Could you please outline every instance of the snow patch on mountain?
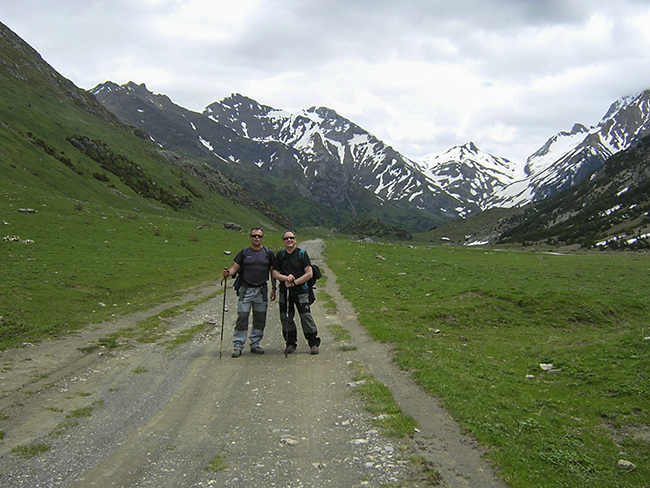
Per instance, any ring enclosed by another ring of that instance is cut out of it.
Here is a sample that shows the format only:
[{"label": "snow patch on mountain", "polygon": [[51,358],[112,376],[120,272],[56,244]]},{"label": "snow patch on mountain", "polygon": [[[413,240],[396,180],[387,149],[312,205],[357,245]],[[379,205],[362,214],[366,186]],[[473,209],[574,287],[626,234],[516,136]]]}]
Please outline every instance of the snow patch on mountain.
[{"label": "snow patch on mountain", "polygon": [[198,138],[201,144],[211,151],[211,152],[215,150],[214,149],[210,142],[204,139],[200,136]]}]

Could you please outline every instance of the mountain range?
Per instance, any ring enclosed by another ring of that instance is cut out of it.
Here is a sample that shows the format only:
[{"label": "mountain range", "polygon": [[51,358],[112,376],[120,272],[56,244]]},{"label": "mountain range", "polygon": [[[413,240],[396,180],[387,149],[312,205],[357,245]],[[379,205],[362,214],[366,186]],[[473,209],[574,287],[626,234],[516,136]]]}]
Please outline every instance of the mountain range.
[{"label": "mountain range", "polygon": [[420,200],[428,203],[419,208],[410,200],[419,174],[405,158],[359,127],[328,109],[313,108],[294,115],[267,107],[241,95],[234,95],[211,105],[200,114],[175,105],[166,95],[153,94],[143,85],[128,83],[122,86],[107,81],[91,91],[101,103],[125,123],[145,132],[160,146],[197,158],[224,172],[262,199],[281,210],[296,226],[314,226],[341,227],[351,220],[372,217],[418,229],[427,229],[450,219],[435,203],[443,201],[449,206],[459,203],[439,189],[440,196],[435,202],[425,194]]},{"label": "mountain range", "polygon": [[[632,145],[650,132],[650,91],[615,101],[600,122],[590,127],[576,123],[572,130],[557,133],[523,162],[517,163],[481,150],[472,141],[417,161],[403,155],[357,125],[326,107],[313,107],[294,114],[270,107],[237,93],[209,105],[202,113],[192,112],[173,103],[168,96],[151,93],[144,84],[127,83],[122,86],[107,81],[91,90],[100,102],[123,121],[144,131],[160,145],[208,161],[284,212],[299,225],[324,225],[339,226],[354,218],[378,216],[390,222],[405,225],[410,231],[421,231],[495,207],[517,207],[552,196],[578,183],[600,166],[612,155]],[[292,182],[292,187],[285,188],[292,196],[297,193],[310,210],[299,212],[282,191],[276,191],[272,178]]]},{"label": "mountain range", "polygon": [[314,107],[293,114],[261,104],[237,93],[197,113],[174,104],[168,96],[151,93],[145,85],[104,83],[88,93],[57,73],[37,52],[4,25],[0,26],[0,134],[3,140],[0,156],[7,195],[25,194],[24,201],[33,200],[35,194],[55,193],[75,201],[103,201],[113,206],[164,211],[164,207],[211,221],[237,216],[244,222],[272,222],[280,227],[311,226],[343,227],[354,219],[370,218],[400,226],[426,239],[465,244],[511,242],[614,247],[618,245],[642,247],[648,233],[646,177],[649,91],[615,101],[599,123],[590,127],[576,123],[571,131],[557,133],[521,165],[481,150],[471,142],[419,161],[411,160],[331,109]]}]

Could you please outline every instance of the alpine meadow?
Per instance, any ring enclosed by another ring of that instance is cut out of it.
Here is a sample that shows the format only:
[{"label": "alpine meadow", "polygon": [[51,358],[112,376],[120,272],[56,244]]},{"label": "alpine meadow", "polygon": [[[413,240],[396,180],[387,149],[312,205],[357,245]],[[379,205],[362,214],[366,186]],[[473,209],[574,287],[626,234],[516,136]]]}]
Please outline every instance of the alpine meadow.
[{"label": "alpine meadow", "polygon": [[[395,345],[395,359],[426,391],[435,396],[462,426],[490,449],[490,456],[510,487],[645,487],[650,476],[650,452],[648,445],[650,426],[650,336],[648,291],[650,264],[645,255],[600,253],[588,254],[535,253],[527,251],[362,243],[328,239],[327,262],[337,276],[342,292],[352,301],[363,325],[375,339]],[[618,464],[621,459],[637,466],[634,471]]]}]

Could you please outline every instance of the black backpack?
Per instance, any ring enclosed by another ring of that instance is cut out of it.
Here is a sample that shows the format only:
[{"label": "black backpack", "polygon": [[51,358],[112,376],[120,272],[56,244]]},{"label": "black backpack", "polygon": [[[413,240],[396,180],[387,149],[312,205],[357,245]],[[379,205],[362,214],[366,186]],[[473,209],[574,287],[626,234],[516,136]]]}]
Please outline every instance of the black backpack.
[{"label": "black backpack", "polygon": [[[312,304],[316,299],[314,291],[316,281],[322,277],[322,273],[319,267],[313,263],[311,264],[312,270],[312,276],[307,283],[308,287],[309,303]],[[280,269],[287,251],[284,249],[277,254],[280,264]],[[303,249],[299,249],[299,255],[300,259],[304,261],[304,256],[305,252]]]},{"label": "black backpack", "polygon": [[312,263],[312,278],[308,282],[309,303],[312,304],[316,299],[314,292],[315,285],[316,281],[322,277],[322,274],[318,266]]}]

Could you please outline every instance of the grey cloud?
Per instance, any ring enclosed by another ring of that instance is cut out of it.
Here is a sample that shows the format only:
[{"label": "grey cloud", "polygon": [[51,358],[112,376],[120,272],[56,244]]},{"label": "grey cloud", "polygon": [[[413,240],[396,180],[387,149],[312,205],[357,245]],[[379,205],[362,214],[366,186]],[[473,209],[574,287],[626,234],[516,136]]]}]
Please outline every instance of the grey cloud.
[{"label": "grey cloud", "polygon": [[[290,110],[325,104],[363,126],[411,158],[442,151],[471,139],[487,151],[507,150],[506,142],[491,137],[489,128],[498,125],[520,137],[503,156],[521,155],[538,149],[533,145],[576,122],[595,123],[615,98],[650,88],[650,37],[641,35],[636,19],[650,19],[650,7],[645,0],[311,0],[264,0],[240,23],[223,32],[218,2],[208,3],[196,18],[209,23],[200,26],[200,36],[185,25],[177,32],[178,10],[188,2],[120,0],[24,0],[0,3],[0,19],[36,48],[56,69],[85,89],[104,81],[147,83],[149,89],[167,94],[175,102],[197,111],[232,92],[240,92],[266,104]],[[603,18],[603,30],[595,33],[584,29]]]}]

